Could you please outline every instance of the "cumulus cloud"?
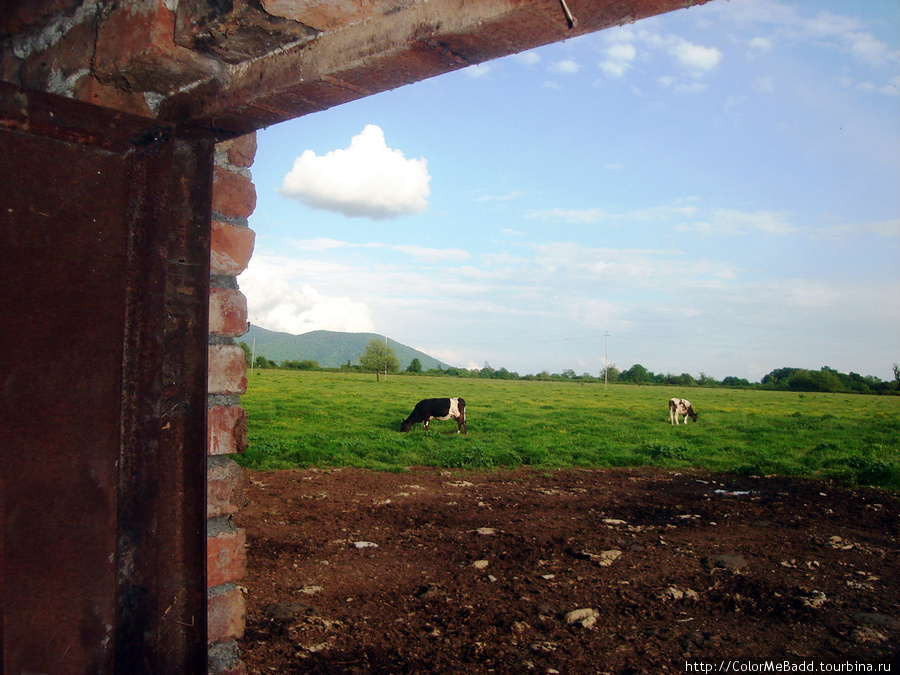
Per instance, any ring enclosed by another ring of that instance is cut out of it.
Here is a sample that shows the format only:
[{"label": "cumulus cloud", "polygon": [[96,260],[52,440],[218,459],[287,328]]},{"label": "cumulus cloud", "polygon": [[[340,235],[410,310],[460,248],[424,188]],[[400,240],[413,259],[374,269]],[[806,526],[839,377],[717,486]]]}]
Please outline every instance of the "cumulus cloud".
[{"label": "cumulus cloud", "polygon": [[723,54],[719,49],[695,44],[683,39],[677,38],[672,40],[669,50],[681,65],[689,70],[706,72],[715,68],[721,60]]},{"label": "cumulus cloud", "polygon": [[382,129],[376,125],[367,125],[361,133],[352,138],[349,147],[332,151],[321,156],[308,149],[294,162],[293,168],[285,177],[279,191],[282,196],[295,199],[312,208],[336,212],[348,216],[381,219],[407,214],[425,212],[430,194],[430,176],[425,158],[407,159],[401,151],[388,148]]},{"label": "cumulus cloud", "polygon": [[537,64],[541,61],[541,56],[535,50],[528,51],[519,53],[513,56],[514,59],[528,66],[533,66]]},{"label": "cumulus cloud", "polygon": [[251,323],[272,330],[298,334],[319,330],[354,332],[372,332],[374,328],[370,310],[365,304],[346,297],[331,297],[324,295],[308,284],[291,283],[279,277],[276,272],[270,272],[257,260],[240,277],[241,289],[248,299],[249,319]]},{"label": "cumulus cloud", "polygon": [[479,79],[487,76],[493,71],[493,67],[489,64],[476,64],[466,68],[465,68],[463,72],[472,79]]},{"label": "cumulus cloud", "polygon": [[600,63],[601,69],[607,74],[614,77],[623,77],[632,64],[637,54],[636,48],[631,43],[618,43],[612,45],[605,50],[606,59]]},{"label": "cumulus cloud", "polygon": [[755,37],[748,42],[748,45],[753,52],[760,53],[768,52],[772,50],[773,46],[771,39],[763,37]]},{"label": "cumulus cloud", "polygon": [[775,2],[761,2],[757,0],[736,0],[727,7],[713,7],[711,11],[718,12],[729,21],[740,23],[753,23],[770,26],[772,30],[770,35],[753,38],[748,44],[752,51],[761,52],[769,51],[778,45],[798,41],[811,41],[826,48],[835,49],[851,54],[856,59],[874,66],[895,66],[900,60],[900,53],[868,31],[863,21],[855,17],[840,15],[827,11],[822,11],[811,17],[802,16],[793,6]]},{"label": "cumulus cloud", "polygon": [[[641,58],[647,58],[654,53],[662,53],[673,57],[680,66],[695,76],[708,72],[716,68],[724,55],[718,48],[695,44],[679,36],[663,34],[647,29],[620,29],[606,33],[607,46],[603,52],[605,57],[599,64],[601,70],[610,77],[622,78],[638,59],[638,47],[645,51]],[[671,82],[662,82],[671,86]]]},{"label": "cumulus cloud", "polygon": [[562,74],[572,74],[577,73],[580,69],[580,64],[576,61],[569,59],[566,59],[552,63],[550,69],[554,72]]}]

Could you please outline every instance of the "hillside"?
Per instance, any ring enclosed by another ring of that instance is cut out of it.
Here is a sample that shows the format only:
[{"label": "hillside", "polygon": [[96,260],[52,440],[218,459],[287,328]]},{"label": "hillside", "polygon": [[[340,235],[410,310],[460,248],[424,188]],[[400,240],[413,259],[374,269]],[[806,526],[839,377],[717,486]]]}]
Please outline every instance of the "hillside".
[{"label": "hillside", "polygon": [[[355,365],[365,349],[366,344],[373,339],[384,340],[384,336],[372,333],[348,333],[322,330],[296,335],[288,333],[271,331],[252,325],[247,334],[238,339],[253,347],[255,339],[255,355],[277,362],[300,360],[314,360],[322,367],[337,368],[348,363]],[[446,369],[450,366],[422,352],[388,338],[388,343],[400,363],[401,370],[405,370],[414,358],[418,358],[424,370],[435,368]]]}]

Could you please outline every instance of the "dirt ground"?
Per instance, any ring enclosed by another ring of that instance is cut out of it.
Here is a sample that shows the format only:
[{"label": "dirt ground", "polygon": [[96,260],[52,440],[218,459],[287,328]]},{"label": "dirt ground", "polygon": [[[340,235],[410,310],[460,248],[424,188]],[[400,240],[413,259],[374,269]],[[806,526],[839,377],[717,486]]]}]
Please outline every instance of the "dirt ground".
[{"label": "dirt ground", "polygon": [[249,673],[639,673],[684,672],[693,664],[729,662],[733,668],[768,658],[795,667],[835,663],[900,665],[900,496],[894,493],[788,479],[742,477],[659,470],[607,470],[467,472],[417,469],[395,474],[346,469],[248,473],[247,506],[235,519],[248,533],[247,626],[240,648]]}]

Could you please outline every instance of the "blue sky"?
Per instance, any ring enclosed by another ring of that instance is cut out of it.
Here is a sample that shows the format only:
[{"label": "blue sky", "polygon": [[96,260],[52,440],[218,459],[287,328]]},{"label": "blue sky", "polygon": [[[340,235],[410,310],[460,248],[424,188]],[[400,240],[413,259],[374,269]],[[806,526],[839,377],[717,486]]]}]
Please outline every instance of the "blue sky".
[{"label": "blue sky", "polygon": [[521,374],[571,370],[597,375],[607,360],[622,370],[638,362],[653,372],[759,379],[776,367],[827,367],[890,379],[900,354],[900,4],[896,0],[830,1],[714,0],[708,3],[501,59],[363,99],[260,131],[252,173],[259,200],[249,225],[257,232],[256,253],[238,282],[248,298],[252,324],[295,334],[320,329],[380,333],[461,367],[503,367]]}]

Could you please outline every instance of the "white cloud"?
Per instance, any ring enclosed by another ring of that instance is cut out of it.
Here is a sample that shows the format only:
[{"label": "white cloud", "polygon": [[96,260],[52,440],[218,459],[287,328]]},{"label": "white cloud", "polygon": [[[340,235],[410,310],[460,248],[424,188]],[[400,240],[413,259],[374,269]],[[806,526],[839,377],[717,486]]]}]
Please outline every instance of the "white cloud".
[{"label": "white cloud", "polygon": [[601,69],[607,74],[614,77],[623,77],[626,72],[631,66],[637,54],[636,48],[631,43],[617,43],[612,45],[605,50],[606,59],[600,63]]},{"label": "white cloud", "polygon": [[787,214],[778,212],[761,211],[755,212],[743,212],[731,209],[713,209],[704,215],[703,219],[696,222],[684,225],[682,229],[696,231],[707,234],[719,234],[740,235],[752,232],[774,235],[786,235],[795,233],[797,229],[790,221]]},{"label": "white cloud", "polygon": [[696,93],[704,91],[709,87],[705,83],[699,82],[680,83],[675,77],[663,77],[658,80],[663,86],[670,87],[673,91],[689,93]]},{"label": "white cloud", "polygon": [[240,277],[240,286],[248,301],[249,320],[253,324],[272,330],[298,334],[319,330],[327,330],[353,332],[370,332],[374,329],[370,310],[365,304],[346,297],[327,297],[308,284],[296,284],[282,278],[278,266],[269,267],[264,259],[254,258],[249,267]]},{"label": "white cloud", "polygon": [[295,161],[292,170],[286,175],[279,191],[282,196],[295,199],[313,208],[337,212],[349,216],[383,219],[411,213],[421,213],[427,209],[430,192],[430,176],[425,158],[407,159],[401,151],[390,149],[386,144],[383,132],[377,125],[367,125],[361,133],[352,139],[349,147],[332,151],[322,156],[308,149]]},{"label": "white cloud", "polygon": [[801,42],[815,44],[827,48],[840,50],[850,54],[860,61],[876,66],[887,66],[900,62],[900,53],[866,30],[863,21],[858,18],[823,11],[813,17],[802,16],[791,5],[765,0],[734,0],[725,6],[714,6],[710,11],[717,12],[728,21],[740,24],[752,23],[771,26],[773,31],[770,35],[753,38],[748,44],[753,52],[769,51],[782,43]]},{"label": "white cloud", "polygon": [[563,60],[552,63],[550,69],[554,72],[562,74],[576,74],[580,69],[580,64],[574,60],[568,59]]},{"label": "white cloud", "polygon": [[492,72],[493,68],[490,64],[476,64],[464,69],[465,74],[473,79],[479,79],[488,75]]},{"label": "white cloud", "polygon": [[674,55],[680,64],[691,71],[710,71],[718,65],[722,58],[722,53],[718,48],[701,46],[680,38],[676,38],[671,41],[669,52]]},{"label": "white cloud", "polygon": [[[638,44],[647,51],[641,55],[644,60],[655,52],[661,52],[673,56],[678,64],[692,75],[697,76],[715,69],[724,56],[718,48],[705,46],[696,44],[676,35],[659,33],[647,28],[611,30],[603,35],[608,45],[603,51],[605,57],[599,64],[602,71],[611,77],[622,78],[638,59]],[[675,81],[662,81],[668,86],[672,86]]]},{"label": "white cloud", "polygon": [[531,50],[514,55],[513,58],[528,66],[533,66],[541,61],[541,56],[535,51]]},{"label": "white cloud", "polygon": [[344,242],[328,238],[315,238],[317,239],[303,240],[294,242],[294,246],[300,250],[315,251],[323,251],[342,247],[348,245]]},{"label": "white cloud", "polygon": [[748,42],[748,45],[753,52],[763,53],[771,51],[774,46],[771,39],[763,37],[755,37]]},{"label": "white cloud", "polygon": [[613,223],[632,221],[643,221],[659,224],[674,219],[691,218],[699,212],[696,206],[682,206],[679,202],[673,205],[640,209],[627,212],[615,213],[606,212],[600,209],[546,209],[526,214],[526,218],[566,222],[576,224],[587,224],[605,221]]},{"label": "white cloud", "polygon": [[[789,235],[798,231],[786,213],[767,211],[746,212],[725,208],[702,209],[695,206],[682,205],[680,201],[672,205],[633,210],[628,212],[612,213],[597,209],[547,209],[527,214],[528,218],[576,224],[608,223],[613,226],[628,223],[643,223],[650,227],[673,227],[683,231],[693,231],[705,234],[744,235],[752,232],[774,235]],[[886,221],[877,231],[882,232],[890,230],[890,221]]]}]

